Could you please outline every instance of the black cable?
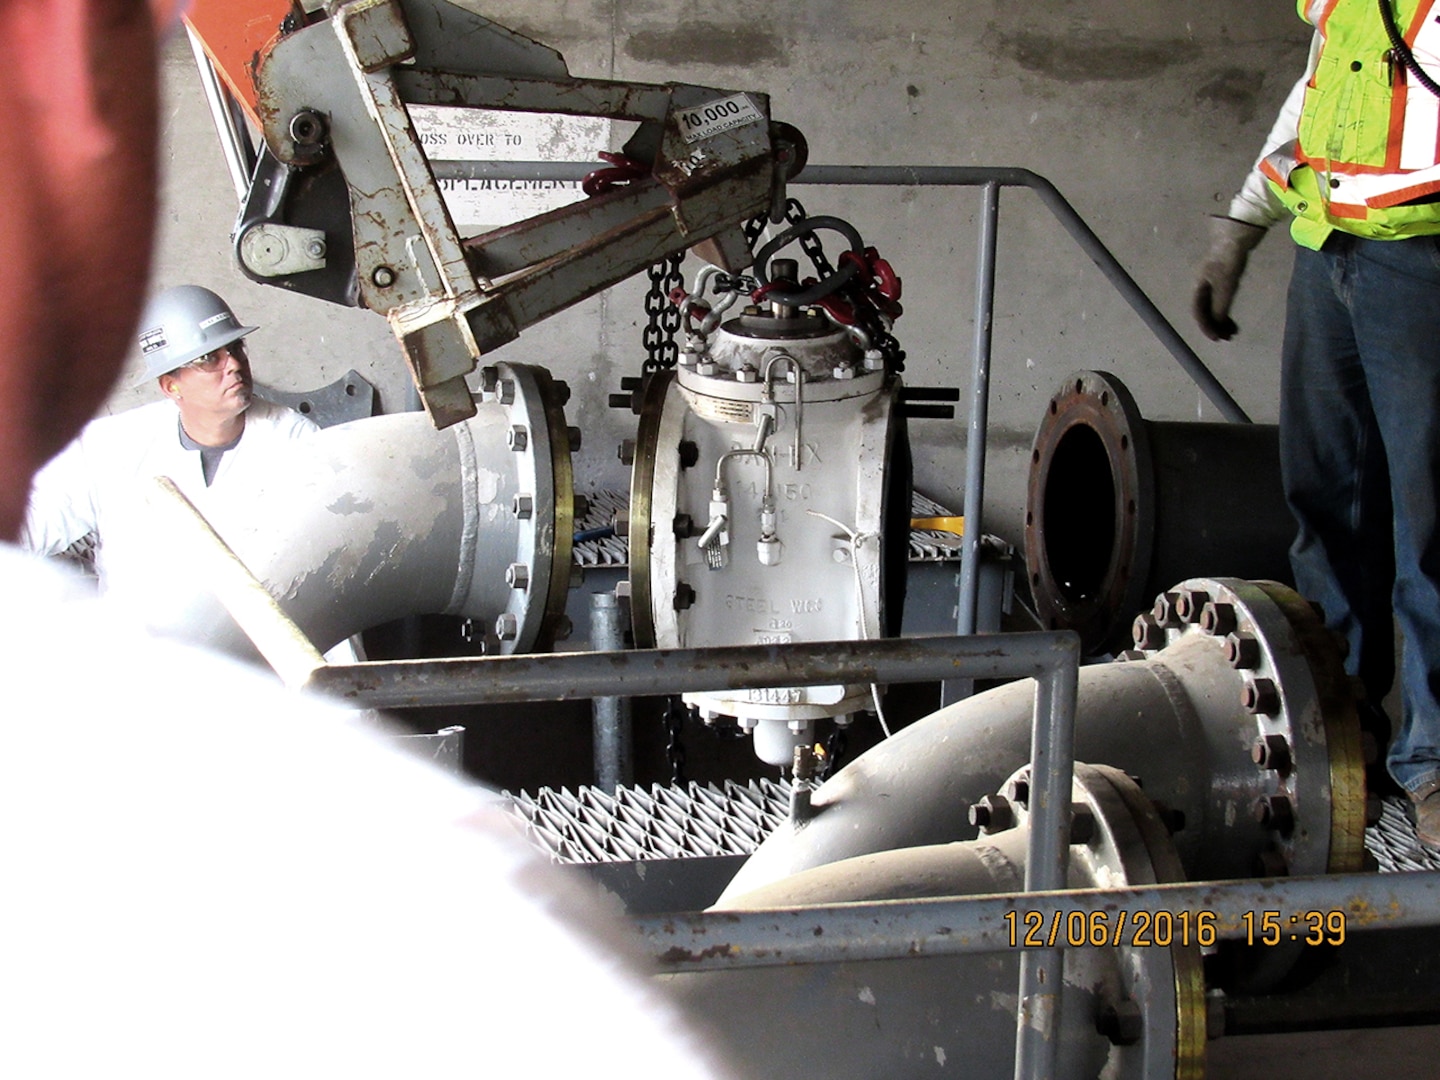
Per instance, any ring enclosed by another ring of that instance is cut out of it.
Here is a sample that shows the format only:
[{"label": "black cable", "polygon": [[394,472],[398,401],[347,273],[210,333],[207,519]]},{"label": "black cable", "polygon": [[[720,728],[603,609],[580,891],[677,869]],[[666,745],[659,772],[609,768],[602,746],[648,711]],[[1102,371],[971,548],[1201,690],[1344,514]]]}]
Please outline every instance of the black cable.
[{"label": "black cable", "polygon": [[1405,68],[1411,72],[1424,88],[1437,97],[1440,97],[1440,86],[1421,67],[1403,38],[1396,24],[1390,6],[1391,0],[1377,0],[1382,20],[1391,45],[1392,57],[1399,60]]}]

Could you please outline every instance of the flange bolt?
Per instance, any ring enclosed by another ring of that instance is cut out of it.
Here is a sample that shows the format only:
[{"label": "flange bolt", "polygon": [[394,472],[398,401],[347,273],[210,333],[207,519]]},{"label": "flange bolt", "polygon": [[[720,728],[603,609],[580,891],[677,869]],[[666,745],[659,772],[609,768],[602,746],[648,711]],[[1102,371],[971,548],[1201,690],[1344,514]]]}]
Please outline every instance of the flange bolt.
[{"label": "flange bolt", "polygon": [[1270,716],[1278,715],[1280,708],[1280,693],[1274,681],[1264,678],[1247,679],[1242,690],[1241,701],[1242,707],[1249,713]]},{"label": "flange bolt", "polygon": [[1183,623],[1176,609],[1179,596],[1176,592],[1166,592],[1157,597],[1152,610],[1153,615],[1157,623],[1164,629],[1177,628]]},{"label": "flange bolt", "polygon": [[1287,772],[1291,765],[1292,757],[1288,741],[1283,735],[1268,734],[1258,737],[1252,745],[1251,756],[1253,762],[1261,768],[1282,773]]},{"label": "flange bolt", "polygon": [[1237,629],[1237,616],[1233,604],[1212,601],[1203,607],[1200,614],[1200,625],[1205,632],[1218,636],[1229,635]]},{"label": "flange bolt", "polygon": [[1295,817],[1292,801],[1287,795],[1276,794],[1260,797],[1253,805],[1252,812],[1257,823],[1275,829],[1281,836],[1289,836],[1293,830]]},{"label": "flange bolt", "polygon": [[1151,651],[1163,648],[1166,642],[1167,636],[1166,632],[1152,613],[1145,613],[1136,617],[1132,626],[1132,635],[1135,647],[1140,650]]},{"label": "flange bolt", "polygon": [[1250,634],[1236,631],[1226,637],[1224,645],[1224,654],[1228,663],[1237,670],[1248,670],[1259,666],[1261,655],[1259,640]]},{"label": "flange bolt", "polygon": [[971,825],[979,829],[981,833],[988,835],[1008,830],[1016,825],[1013,805],[1002,794],[986,795],[970,806],[968,816]]},{"label": "flange bolt", "polygon": [[1199,621],[1201,612],[1210,601],[1209,594],[1202,590],[1188,590],[1181,592],[1175,604],[1175,612],[1184,623],[1193,623]]}]

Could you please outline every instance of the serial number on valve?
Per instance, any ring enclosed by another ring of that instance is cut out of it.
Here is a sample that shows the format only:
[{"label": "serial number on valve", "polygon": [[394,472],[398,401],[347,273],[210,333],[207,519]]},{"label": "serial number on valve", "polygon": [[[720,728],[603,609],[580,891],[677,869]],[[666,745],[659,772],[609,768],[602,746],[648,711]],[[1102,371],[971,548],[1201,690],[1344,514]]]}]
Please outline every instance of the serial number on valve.
[{"label": "serial number on valve", "polygon": [[[1008,911],[1003,915],[1011,948],[1148,947],[1212,947],[1219,939],[1219,918],[1214,911],[1121,910],[1111,911]],[[1245,932],[1242,938],[1248,945],[1275,946],[1285,942],[1300,942],[1310,945],[1343,945],[1346,933],[1346,913],[1340,910],[1312,911],[1292,913],[1273,911],[1245,912],[1239,925]]]}]

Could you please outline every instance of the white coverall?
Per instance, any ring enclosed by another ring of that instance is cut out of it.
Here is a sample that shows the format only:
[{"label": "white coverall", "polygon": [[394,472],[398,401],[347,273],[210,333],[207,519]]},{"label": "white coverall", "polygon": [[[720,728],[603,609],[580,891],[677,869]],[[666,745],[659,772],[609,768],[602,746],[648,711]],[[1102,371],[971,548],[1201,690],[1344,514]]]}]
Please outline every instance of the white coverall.
[{"label": "white coverall", "polygon": [[465,785],[400,751],[325,702],[284,692],[251,669],[176,642],[156,640],[67,575],[0,542],[0,653],[6,666],[0,757],[0,862],[6,869],[5,914],[0,930],[1,1076],[17,1077],[143,1076],[150,1080],[234,1077],[465,1080],[488,1076],[586,1077],[590,1080],[721,1080],[731,1076],[657,985],[632,967],[634,937],[585,890],[540,861],[479,789]]},{"label": "white coverall", "polygon": [[168,399],[91,421],[76,438],[35,476],[21,543],[37,555],[56,555],[94,531],[98,536],[97,568],[102,589],[110,588],[114,575],[124,575],[130,558],[148,566],[156,553],[135,548],[150,532],[137,526],[149,516],[146,506],[157,489],[154,478],[167,475],[202,512],[209,492],[225,488],[227,477],[239,477],[252,470],[263,469],[277,444],[307,437],[319,430],[315,423],[294,410],[255,397],[245,414],[245,425],[239,444],[224,454],[209,490],[203,481],[200,451],[186,449],[179,440],[179,409]]}]

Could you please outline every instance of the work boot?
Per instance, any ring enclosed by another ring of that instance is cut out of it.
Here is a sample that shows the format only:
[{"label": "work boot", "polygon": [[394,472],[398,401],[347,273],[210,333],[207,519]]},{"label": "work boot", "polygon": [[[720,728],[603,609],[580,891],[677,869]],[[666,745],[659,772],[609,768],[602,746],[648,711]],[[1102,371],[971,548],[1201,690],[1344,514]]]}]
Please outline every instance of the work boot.
[{"label": "work boot", "polygon": [[1440,780],[1432,780],[1409,794],[1413,803],[1417,837],[1421,843],[1431,850],[1440,851]]}]

